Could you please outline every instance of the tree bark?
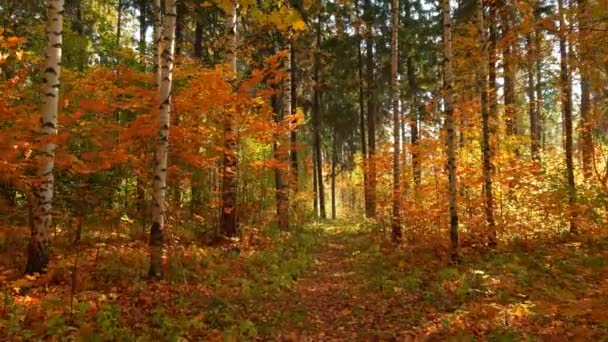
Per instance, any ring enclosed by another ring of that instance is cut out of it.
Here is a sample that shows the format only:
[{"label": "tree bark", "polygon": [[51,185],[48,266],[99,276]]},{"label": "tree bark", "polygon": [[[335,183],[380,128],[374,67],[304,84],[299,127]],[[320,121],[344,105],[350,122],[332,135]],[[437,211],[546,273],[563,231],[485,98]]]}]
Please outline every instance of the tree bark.
[{"label": "tree bark", "polygon": [[398,70],[399,54],[398,44],[399,18],[399,0],[391,0],[391,86],[390,101],[392,109],[393,119],[393,181],[392,204],[392,237],[395,242],[400,242],[402,238],[400,204],[401,189],[400,184],[400,126],[399,89],[399,74]]},{"label": "tree bark", "polygon": [[318,190],[318,179],[316,155],[316,151],[315,136],[313,131],[313,144],[311,154],[312,158],[313,188],[313,206],[315,217],[317,219],[320,215],[319,211]]},{"label": "tree bark", "polygon": [[203,24],[202,19],[200,15],[196,15],[196,22],[195,27],[193,47],[194,53],[194,57],[200,60],[202,60],[203,54],[203,47],[202,43],[203,39]]},{"label": "tree bark", "polygon": [[161,277],[162,273],[163,238],[165,218],[165,205],[167,178],[167,170],[169,139],[169,134],[171,103],[172,79],[172,74],[174,62],[174,55],[176,12],[176,0],[165,0],[165,5],[164,26],[161,50],[161,57],[162,61],[161,72],[160,96],[159,131],[155,157],[155,168],[153,202],[152,225],[150,235],[150,266],[149,275],[152,277]]},{"label": "tree bark", "polygon": [[153,9],[153,18],[154,22],[153,33],[154,44],[153,69],[155,76],[155,88],[160,90],[161,78],[161,54],[163,29],[162,16],[161,0],[154,0]]},{"label": "tree bark", "polygon": [[[361,148],[363,167],[362,166],[363,176],[364,208],[367,214],[369,211],[369,196],[368,192],[369,188],[368,181],[368,158],[367,154],[366,131],[365,121],[364,94],[363,62],[363,58],[361,46],[362,42],[360,28],[358,24],[355,28],[356,29],[358,61],[358,79],[359,119],[361,139]],[[354,4],[357,5],[358,1]]]},{"label": "tree bark", "polygon": [[[488,85],[488,66],[485,62],[481,63],[479,76],[479,90],[481,95],[482,137],[482,150],[484,189],[485,211],[488,228],[488,242],[491,247],[497,244],[495,223],[494,216],[494,206],[492,176],[492,159],[493,155],[491,147],[490,132],[490,119]],[[483,0],[476,0],[478,31],[482,53],[482,61],[489,60],[488,51],[488,41],[486,31],[484,16]]]},{"label": "tree bark", "polygon": [[120,47],[122,35],[122,14],[123,4],[122,0],[118,0],[117,3],[117,17],[116,38],[116,45],[119,49]]},{"label": "tree bark", "polygon": [[503,7],[503,25],[504,29],[503,46],[504,81],[504,97],[505,115],[506,135],[514,135],[518,133],[516,127],[517,123],[515,101],[515,74],[513,62],[513,43],[510,36],[514,34],[511,27],[512,15],[512,9],[508,0]]},{"label": "tree bark", "polygon": [[[539,148],[541,151],[544,147],[544,128],[543,95],[542,72],[542,53],[541,49],[542,45],[542,32],[538,24],[535,30],[535,37],[534,42],[536,54],[537,54],[535,64],[535,76],[536,80],[535,84],[536,100],[536,110],[538,118],[538,128]],[[541,157],[539,156],[539,162]]]},{"label": "tree bark", "polygon": [[317,179],[319,203],[319,211],[321,219],[326,219],[325,200],[322,166],[322,160],[320,134],[320,106],[321,94],[319,73],[320,65],[321,33],[321,18],[319,15],[316,32],[316,49],[314,58],[313,73],[313,81],[314,87],[312,116],[313,126],[313,146],[315,155]]},{"label": "tree bark", "polygon": [[575,210],[576,198],[576,189],[574,177],[573,152],[573,133],[572,110],[572,92],[570,74],[568,63],[567,36],[568,32],[568,28],[565,23],[565,16],[563,4],[563,0],[558,0],[559,20],[559,36],[560,58],[560,91],[563,126],[564,130],[563,134],[565,154],[566,170],[566,177],[570,222],[570,232],[577,233],[576,214]]},{"label": "tree bark", "polygon": [[496,123],[498,116],[497,75],[497,65],[496,67],[497,57],[497,13],[496,2],[490,3],[489,24],[488,60],[488,100],[489,102],[488,106],[489,110],[489,129],[490,135],[494,135],[496,132]]},{"label": "tree bark", "polygon": [[[288,219],[288,206],[287,187],[285,183],[283,172],[280,167],[276,167],[274,171],[275,179],[275,198],[277,221],[278,227],[283,230],[287,230],[289,222]],[[283,116],[281,112],[281,100],[278,95],[273,95],[272,98],[273,118],[276,124],[280,123]],[[284,159],[284,155],[278,150],[281,143],[281,137],[276,133],[273,142],[273,152],[275,161],[280,161]],[[287,106],[283,103],[283,110],[287,111]],[[285,94],[283,94],[283,102],[285,101]],[[285,84],[283,86],[285,89]]]},{"label": "tree bark", "polygon": [[418,149],[419,145],[419,127],[418,123],[420,118],[421,105],[419,102],[416,72],[416,68],[413,56],[408,56],[406,62],[408,78],[408,84],[411,92],[412,110],[410,124],[410,129],[412,150],[411,154],[412,160],[412,167],[414,184],[417,188],[420,184],[422,175]]},{"label": "tree bark", "polygon": [[[297,145],[297,136],[296,127],[293,127],[290,133],[290,160],[291,180],[292,184],[291,188],[294,193],[299,192],[299,179]],[[297,69],[295,48],[293,41],[289,45],[290,69],[289,73],[290,77],[290,102],[291,100],[290,114],[295,115],[297,111],[297,79],[296,81]],[[295,126],[295,121],[293,124]]]},{"label": "tree bark", "polygon": [[588,53],[587,43],[585,41],[589,31],[586,27],[585,19],[588,15],[587,0],[578,0],[578,18],[579,30],[578,34],[579,56],[579,69],[581,80],[581,96],[580,113],[581,119],[580,126],[582,158],[582,168],[584,179],[589,180],[593,174],[593,161],[594,149],[592,131],[592,124],[590,116],[591,104],[591,98],[589,82],[589,73],[586,60]]},{"label": "tree bark", "polygon": [[146,18],[146,10],[147,8],[145,0],[139,0],[139,32],[139,43],[140,63],[144,71],[146,64],[145,62],[146,48],[146,31],[147,27]]},{"label": "tree bark", "polygon": [[[28,258],[25,271],[28,274],[45,271],[49,260],[49,235],[52,219],[52,210],[54,183],[55,144],[49,141],[41,145],[36,157],[37,166],[36,179],[32,186],[31,220],[30,224],[31,232],[28,248]],[[47,139],[57,135],[57,118],[58,112],[62,49],[64,0],[46,0],[47,16],[46,30],[47,36],[47,45],[45,51],[45,65],[43,78],[42,95],[40,138]]]},{"label": "tree bark", "polygon": [[456,151],[454,121],[453,94],[453,84],[454,80],[452,62],[452,45],[451,22],[450,0],[442,0],[443,33],[444,81],[444,96],[445,116],[446,138],[446,145],[448,180],[448,197],[450,226],[451,258],[452,262],[457,262],[459,258],[458,253],[459,244],[458,231],[457,187],[456,168]]},{"label": "tree bark", "polygon": [[537,53],[534,49],[535,45],[534,41],[535,37],[531,31],[526,37],[527,57],[527,72],[528,80],[527,89],[529,105],[530,134],[531,148],[531,156],[533,161],[540,161],[540,143],[539,124],[538,113],[535,89],[536,89],[535,80],[535,68],[534,66]]},{"label": "tree bark", "polygon": [[[228,108],[224,114],[224,147],[222,163],[222,191],[220,221],[220,229],[223,235],[227,237],[232,237],[236,236],[238,232],[237,225],[236,207],[237,195],[237,139],[234,127],[235,114],[236,108]],[[237,30],[236,26],[237,16],[237,4],[233,0],[230,12],[226,14],[226,24],[225,24],[227,40],[226,62],[230,68],[232,75],[229,77],[231,82],[236,81],[237,73]]]},{"label": "tree bark", "polygon": [[331,176],[331,198],[332,220],[336,220],[336,193],[335,189],[336,185],[336,175],[337,153],[337,144],[336,135],[334,131],[332,153]]},{"label": "tree bark", "polygon": [[367,29],[366,45],[367,63],[367,90],[368,100],[367,104],[368,138],[368,189],[367,193],[369,206],[366,215],[369,218],[375,218],[376,214],[376,186],[377,182],[376,169],[376,162],[375,158],[376,150],[375,127],[375,91],[374,68],[373,35],[373,15],[370,0],[365,0]]}]

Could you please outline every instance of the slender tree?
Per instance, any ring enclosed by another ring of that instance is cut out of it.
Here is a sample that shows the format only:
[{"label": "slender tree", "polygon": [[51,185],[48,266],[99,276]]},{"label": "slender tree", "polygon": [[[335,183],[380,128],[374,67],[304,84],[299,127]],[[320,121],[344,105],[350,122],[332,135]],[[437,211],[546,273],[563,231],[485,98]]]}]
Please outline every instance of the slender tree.
[{"label": "slender tree", "polygon": [[514,54],[514,40],[513,38],[516,34],[512,28],[513,12],[511,4],[511,0],[506,0],[504,5],[502,8],[502,20],[504,35],[502,42],[503,44],[504,91],[505,122],[507,135],[517,134],[517,124],[515,98],[515,67],[513,58]]},{"label": "slender tree", "polygon": [[399,18],[399,0],[391,0],[391,88],[390,99],[393,115],[393,168],[392,219],[392,237],[395,242],[400,242],[402,237],[401,225],[400,202],[401,191],[400,184],[400,127],[399,88],[398,58],[399,52],[398,46]]},{"label": "slender tree", "polygon": [[568,201],[570,216],[570,230],[573,234],[577,232],[576,215],[574,208],[576,201],[576,189],[574,177],[573,150],[573,131],[572,108],[572,90],[568,60],[567,38],[568,28],[565,22],[565,12],[563,4],[563,0],[558,0],[560,62],[560,93],[563,124],[563,140],[565,153],[566,171],[566,178],[568,197]]},{"label": "slender tree", "polygon": [[313,82],[314,86],[312,115],[313,135],[313,146],[315,158],[316,177],[317,181],[317,192],[319,200],[319,214],[322,219],[326,219],[325,200],[322,165],[321,143],[320,134],[320,123],[321,95],[319,71],[320,67],[321,37],[321,29],[322,25],[321,20],[321,16],[318,17],[316,32],[316,47],[313,64]]},{"label": "slender tree", "polygon": [[[363,167],[363,181],[364,203],[364,209],[367,214],[369,211],[369,197],[368,190],[369,192],[368,177],[368,166],[367,145],[366,140],[365,109],[364,102],[365,98],[363,68],[363,55],[361,46],[362,42],[360,29],[360,25],[355,25],[356,37],[358,65],[358,89],[359,111],[359,120],[361,140],[361,148]],[[355,1],[356,7],[359,1]],[[358,9],[356,9],[357,14],[358,16]]]},{"label": "slender tree", "polygon": [[[290,73],[290,98],[291,102],[290,107],[290,114],[295,115],[297,111],[297,78],[296,80],[297,71],[296,54],[294,42],[290,42],[289,47]],[[292,186],[291,187],[293,192],[296,193],[299,191],[299,176],[298,165],[297,142],[297,133],[295,127],[292,127],[290,134],[290,165]]]},{"label": "slender tree", "polygon": [[170,115],[171,109],[172,76],[174,61],[175,28],[176,20],[176,0],[165,0],[165,7],[163,37],[161,47],[161,81],[159,93],[159,131],[155,156],[155,166],[154,177],[152,225],[150,233],[150,266],[149,275],[152,277],[161,277],[162,271],[163,238],[165,218],[165,205],[167,178]]},{"label": "slender tree", "polygon": [[[489,231],[488,241],[491,246],[496,245],[496,230],[494,216],[494,207],[492,177],[492,153],[490,137],[490,119],[488,87],[488,66],[485,62],[480,65],[478,80],[479,78],[479,86],[481,107],[482,125],[482,141],[483,177],[484,181],[483,184],[486,220]],[[484,17],[484,7],[483,0],[476,0],[478,31],[482,53],[482,61],[489,60],[488,49],[488,42]]]},{"label": "slender tree", "polygon": [[[220,222],[220,229],[223,235],[229,237],[233,237],[237,235],[236,205],[237,187],[237,138],[234,126],[234,112],[237,108],[229,108],[224,115],[223,123],[224,127],[224,146],[222,164],[222,180]],[[227,39],[226,60],[231,72],[230,81],[235,83],[237,75],[237,30],[236,26],[237,20],[237,7],[236,0],[232,0],[230,10],[226,15],[226,20],[225,27]]]},{"label": "slender tree", "polygon": [[526,37],[527,59],[527,86],[526,88],[528,97],[529,111],[531,151],[531,156],[533,160],[538,161],[540,160],[540,139],[539,128],[538,107],[538,103],[536,99],[535,70],[535,64],[536,54],[535,47],[536,45],[534,41],[536,37],[535,37],[534,32],[529,32]]},{"label": "slender tree", "polygon": [[450,228],[451,258],[452,262],[458,262],[458,245],[459,241],[458,234],[458,223],[457,192],[456,163],[456,150],[454,120],[453,95],[453,87],[454,79],[452,63],[452,37],[450,0],[442,0],[443,46],[444,98],[446,141],[447,167],[448,175],[448,194],[449,210]]},{"label": "slender tree", "polygon": [[332,220],[336,219],[337,212],[336,203],[336,178],[337,156],[338,145],[337,143],[336,132],[334,132],[333,138],[332,149],[331,172],[331,210],[332,210],[331,214]]},{"label": "slender tree", "polygon": [[53,173],[54,169],[56,145],[47,138],[57,135],[57,123],[62,53],[64,0],[46,0],[47,16],[46,28],[47,44],[45,51],[45,65],[43,77],[40,137],[48,141],[43,143],[36,157],[37,165],[37,178],[32,186],[31,223],[30,221],[31,234],[28,247],[28,258],[25,272],[29,274],[45,271],[49,260],[49,235],[52,219],[52,206],[55,181]]},{"label": "slender tree", "polygon": [[375,112],[375,82],[374,75],[373,20],[372,5],[370,0],[365,0],[365,11],[367,31],[366,44],[366,54],[367,102],[368,146],[368,200],[369,205],[366,214],[367,218],[374,218],[376,215],[376,185],[377,181],[376,170],[376,161]]},{"label": "slender tree", "polygon": [[581,93],[580,112],[580,116],[581,120],[580,125],[582,160],[582,169],[584,178],[587,180],[592,177],[593,169],[593,158],[594,150],[592,132],[592,125],[590,116],[591,106],[591,96],[589,80],[589,70],[586,59],[589,53],[589,49],[586,42],[586,38],[590,31],[588,25],[585,21],[588,16],[588,0],[578,0],[578,14],[577,16],[579,29],[578,34],[578,46],[579,56],[578,64],[579,68]]}]

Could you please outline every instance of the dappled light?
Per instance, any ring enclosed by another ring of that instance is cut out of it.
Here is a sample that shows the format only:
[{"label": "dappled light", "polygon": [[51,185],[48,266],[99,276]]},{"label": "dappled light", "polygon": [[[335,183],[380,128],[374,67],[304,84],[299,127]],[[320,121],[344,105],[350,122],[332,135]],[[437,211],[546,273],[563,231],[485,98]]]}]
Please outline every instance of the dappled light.
[{"label": "dappled light", "polygon": [[264,0],[48,0],[0,2],[0,341],[606,341],[608,333],[608,2],[604,0],[436,0]]}]

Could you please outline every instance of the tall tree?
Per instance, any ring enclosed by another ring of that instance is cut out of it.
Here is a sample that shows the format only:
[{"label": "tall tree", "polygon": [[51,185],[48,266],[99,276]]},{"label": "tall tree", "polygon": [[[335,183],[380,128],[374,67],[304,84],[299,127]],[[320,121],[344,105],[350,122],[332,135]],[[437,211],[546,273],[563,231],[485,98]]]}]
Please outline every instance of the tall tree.
[{"label": "tall tree", "polygon": [[[290,86],[290,114],[295,115],[297,111],[297,78],[296,80],[297,73],[297,69],[295,45],[292,40],[289,45],[290,75],[289,74]],[[295,127],[291,127],[292,129],[290,133],[290,165],[292,186],[291,187],[293,192],[296,193],[299,191],[299,176],[298,165],[297,142],[297,133]]]},{"label": "tall tree", "polygon": [[159,94],[159,130],[155,156],[155,164],[154,179],[152,225],[150,233],[150,263],[149,276],[157,278],[162,276],[162,270],[163,238],[165,218],[165,205],[167,178],[167,173],[169,138],[169,131],[171,108],[172,76],[174,61],[175,33],[176,19],[176,0],[165,0],[164,24],[163,35],[161,46],[161,80]]},{"label": "tall tree", "polygon": [[[224,146],[222,164],[222,184],[220,220],[220,229],[223,235],[229,237],[233,237],[237,235],[236,205],[237,187],[237,136],[234,128],[235,112],[236,108],[229,108],[224,115],[223,121],[224,129]],[[230,81],[235,83],[237,75],[237,5],[236,0],[231,0],[231,6],[229,11],[226,15],[226,21],[225,25],[227,40],[226,61],[232,73]]]},{"label": "tall tree", "polygon": [[580,125],[582,160],[582,169],[584,178],[587,180],[592,177],[593,169],[593,159],[594,149],[592,133],[592,125],[590,116],[591,106],[591,95],[589,77],[589,71],[587,59],[589,54],[586,39],[590,32],[586,20],[588,16],[588,0],[578,0],[578,14],[577,16],[579,29],[578,34],[578,49],[579,55],[578,64],[579,68],[581,93],[580,112],[581,121]]},{"label": "tall tree", "polygon": [[25,272],[29,274],[44,271],[49,261],[49,233],[52,220],[52,207],[55,181],[53,173],[54,169],[56,145],[47,138],[57,135],[57,116],[58,112],[62,49],[64,0],[46,0],[47,14],[46,30],[47,38],[47,45],[45,51],[45,65],[43,78],[40,138],[47,140],[40,148],[37,155],[37,178],[32,186],[31,223],[30,221],[31,234],[28,247],[28,258]]},{"label": "tall tree", "polygon": [[398,59],[399,51],[398,47],[399,31],[399,0],[391,0],[391,78],[390,101],[393,117],[393,173],[392,214],[392,237],[395,242],[400,242],[402,237],[401,225],[400,202],[401,191],[400,184],[400,124],[401,120],[399,104],[400,100],[399,95],[399,84]]},{"label": "tall tree", "polygon": [[456,163],[456,154],[453,95],[454,89],[453,85],[454,79],[452,61],[452,28],[451,19],[450,0],[441,0],[442,7],[443,45],[444,101],[446,140],[447,167],[448,175],[448,197],[450,228],[451,256],[452,262],[458,262],[458,223],[457,192]]},{"label": "tall tree", "polygon": [[323,179],[321,146],[320,131],[321,87],[321,83],[319,75],[321,64],[320,60],[321,48],[321,34],[322,22],[321,15],[319,15],[317,20],[316,35],[316,44],[313,65],[313,83],[314,87],[313,96],[312,120],[313,132],[313,144],[315,163],[315,168],[317,183],[317,192],[319,199],[319,214],[322,219],[326,219],[325,201],[324,186]]},{"label": "tall tree", "polygon": [[[369,197],[368,190],[369,192],[368,177],[368,161],[366,137],[365,112],[364,102],[365,96],[364,87],[363,64],[363,57],[361,45],[362,44],[360,24],[355,24],[356,36],[357,51],[358,85],[359,115],[359,120],[361,140],[361,148],[363,167],[363,181],[364,203],[364,209],[367,214],[369,211]],[[355,6],[358,6],[358,1],[355,1]],[[358,14],[358,8],[356,7],[357,16]]]},{"label": "tall tree", "polygon": [[535,69],[535,61],[537,53],[535,50],[536,45],[534,41],[536,39],[533,30],[526,35],[527,63],[527,87],[526,87],[529,103],[529,111],[531,151],[531,156],[533,160],[538,161],[540,160],[540,142],[538,108],[538,103],[536,98]]},{"label": "tall tree", "polygon": [[511,5],[511,0],[506,0],[502,8],[502,20],[504,35],[502,42],[503,43],[504,93],[505,122],[507,135],[517,134],[517,113],[515,101],[515,71],[514,56],[516,31],[512,28],[513,14],[513,9]]},{"label": "tall tree", "polygon": [[367,193],[369,206],[366,215],[369,218],[374,218],[376,215],[376,186],[377,182],[376,167],[376,158],[375,113],[375,89],[374,68],[374,55],[373,24],[374,18],[371,0],[365,0],[365,10],[367,34],[366,41],[366,55],[367,59],[366,64],[367,98],[367,112],[368,134],[368,189]]},{"label": "tall tree", "polygon": [[568,55],[567,42],[568,28],[565,22],[566,13],[563,4],[563,0],[558,0],[560,63],[560,91],[561,107],[563,123],[563,140],[565,153],[566,171],[566,182],[567,188],[570,219],[570,230],[573,234],[577,232],[576,215],[574,206],[576,202],[576,189],[574,177],[573,150],[573,130],[572,107],[572,90],[569,66],[568,63],[569,60]]},{"label": "tall tree", "polygon": [[[288,229],[289,223],[289,197],[287,184],[286,180],[287,176],[281,167],[275,167],[276,208],[277,220],[280,229],[284,230]],[[291,85],[291,51],[288,47],[286,58],[284,62],[285,78],[282,84],[282,102],[276,101],[277,105],[274,106],[275,121],[278,125],[284,117],[292,114]],[[283,143],[283,137],[276,135],[274,143],[274,154],[276,160],[281,160],[288,159],[288,154],[280,152],[279,148]],[[283,114],[280,113],[281,107],[278,103],[282,103]]]},{"label": "tall tree", "polygon": [[478,26],[478,32],[482,53],[482,62],[479,69],[479,85],[482,122],[482,141],[483,177],[484,181],[483,184],[486,220],[489,231],[489,236],[488,241],[491,246],[496,245],[496,230],[494,216],[494,206],[492,176],[492,153],[490,137],[490,116],[488,86],[488,64],[484,62],[489,59],[488,50],[488,42],[484,17],[484,7],[483,0],[476,0],[476,14]]}]

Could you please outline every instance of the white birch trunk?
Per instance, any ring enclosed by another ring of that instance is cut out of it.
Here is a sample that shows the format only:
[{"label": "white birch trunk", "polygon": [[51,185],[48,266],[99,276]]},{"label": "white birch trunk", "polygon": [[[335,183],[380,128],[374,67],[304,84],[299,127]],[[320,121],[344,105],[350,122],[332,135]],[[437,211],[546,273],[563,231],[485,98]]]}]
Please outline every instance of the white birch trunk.
[{"label": "white birch trunk", "polygon": [[443,29],[444,77],[444,97],[445,115],[446,145],[448,180],[448,193],[450,228],[451,256],[453,262],[458,261],[458,223],[457,200],[456,156],[454,119],[453,96],[453,87],[454,79],[452,61],[452,48],[451,17],[450,0],[442,0]]},{"label": "white birch trunk", "polygon": [[[52,218],[52,207],[54,183],[54,178],[53,174],[56,145],[50,141],[41,146],[37,158],[37,178],[33,186],[33,198],[31,218],[31,236],[28,249],[28,260],[25,273],[32,273],[45,271],[49,258],[49,234]],[[40,134],[43,140],[57,134],[57,122],[62,52],[62,40],[64,0],[46,0],[47,12],[47,22],[46,26],[47,44],[45,51],[45,64],[42,91],[41,122]]]},{"label": "white birch trunk", "polygon": [[153,195],[153,202],[152,225],[150,235],[150,266],[149,275],[152,277],[160,277],[162,273],[163,235],[165,214],[164,212],[166,192],[170,118],[171,104],[172,75],[174,60],[174,44],[176,20],[176,0],[165,0],[165,8],[164,27],[161,48],[161,72],[159,118],[159,131],[155,156],[155,169]]}]

